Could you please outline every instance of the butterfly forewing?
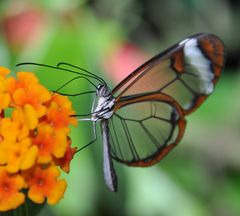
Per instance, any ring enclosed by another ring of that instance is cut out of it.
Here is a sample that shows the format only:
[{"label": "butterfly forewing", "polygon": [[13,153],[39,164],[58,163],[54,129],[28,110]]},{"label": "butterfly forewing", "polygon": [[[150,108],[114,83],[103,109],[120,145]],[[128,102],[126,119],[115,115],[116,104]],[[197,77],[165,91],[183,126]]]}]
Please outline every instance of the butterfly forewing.
[{"label": "butterfly forewing", "polygon": [[188,38],[156,56],[137,69],[131,74],[112,91],[119,101],[137,95],[148,93],[162,92],[174,98],[181,106],[185,111],[185,113],[190,113],[200,105],[208,95],[212,93],[217,80],[221,72],[224,62],[224,46],[220,39],[216,36],[208,34],[201,34]]},{"label": "butterfly forewing", "polygon": [[113,158],[120,162],[133,166],[148,166],[154,164],[165,156],[181,139],[184,133],[185,125],[185,116],[195,110],[213,91],[215,85],[221,73],[224,62],[224,46],[221,40],[217,36],[203,33],[188,38],[171,47],[165,51],[154,57],[138,68],[113,89],[113,93],[116,98],[116,105],[114,109],[114,113],[110,121],[110,140]]}]

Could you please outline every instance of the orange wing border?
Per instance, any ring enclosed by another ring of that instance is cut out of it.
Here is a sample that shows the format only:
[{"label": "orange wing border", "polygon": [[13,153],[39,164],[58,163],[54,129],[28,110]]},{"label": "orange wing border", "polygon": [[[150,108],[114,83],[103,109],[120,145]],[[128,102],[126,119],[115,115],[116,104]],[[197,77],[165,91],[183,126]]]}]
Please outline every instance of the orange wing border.
[{"label": "orange wing border", "polygon": [[152,93],[154,94],[149,94],[140,96],[133,98],[120,101],[117,102],[114,108],[114,112],[123,107],[130,104],[135,103],[149,101],[157,101],[167,103],[174,107],[176,110],[179,116],[179,118],[176,124],[176,126],[177,124],[179,129],[177,137],[174,143],[172,143],[165,147],[158,149],[160,150],[151,155],[143,159],[136,161],[128,162],[130,161],[124,161],[112,156],[115,160],[129,166],[133,166],[144,167],[151,166],[155,164],[163,158],[179,143],[182,138],[184,134],[186,125],[186,121],[184,117],[185,116],[184,112],[181,107],[174,99],[167,95],[160,93]]}]

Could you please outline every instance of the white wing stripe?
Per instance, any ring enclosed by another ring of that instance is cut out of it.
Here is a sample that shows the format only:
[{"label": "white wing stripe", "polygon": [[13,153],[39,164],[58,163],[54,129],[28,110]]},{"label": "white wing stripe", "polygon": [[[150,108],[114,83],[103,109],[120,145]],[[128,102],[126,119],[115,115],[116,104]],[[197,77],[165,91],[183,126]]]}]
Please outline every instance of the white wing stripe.
[{"label": "white wing stripe", "polygon": [[189,65],[190,69],[193,69],[196,74],[203,80],[201,88],[201,94],[206,94],[206,95],[210,94],[213,90],[214,87],[212,81],[214,79],[214,75],[211,70],[211,62],[203,55],[201,50],[198,48],[197,39],[193,38],[191,39],[182,41],[181,43],[182,45],[185,41],[184,50],[185,60],[188,65]]}]

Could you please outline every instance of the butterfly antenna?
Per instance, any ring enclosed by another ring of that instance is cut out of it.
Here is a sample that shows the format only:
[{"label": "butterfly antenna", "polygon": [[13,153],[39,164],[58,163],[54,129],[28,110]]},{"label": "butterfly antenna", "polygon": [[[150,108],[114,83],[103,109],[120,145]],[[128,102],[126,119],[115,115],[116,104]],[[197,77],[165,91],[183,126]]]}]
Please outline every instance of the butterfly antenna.
[{"label": "butterfly antenna", "polygon": [[64,96],[69,96],[73,97],[83,95],[85,94],[96,93],[96,91],[88,91],[74,94],[62,93],[56,92],[58,91],[53,91],[54,93],[58,93]]},{"label": "butterfly antenna", "polygon": [[[86,77],[95,79],[96,80],[101,83],[104,83],[105,85],[105,81],[101,78],[91,73],[86,70],[81,68],[82,72],[83,71],[87,73],[83,73],[72,70],[65,68],[59,67],[59,63],[57,66],[53,66],[39,63],[28,62],[24,62],[22,63],[16,64],[17,68],[19,66],[31,65],[43,67],[55,69],[64,71],[72,73],[77,74],[86,78]],[[73,66],[74,68],[78,68],[79,67]],[[72,66],[71,64],[68,65]],[[95,84],[94,86],[96,86]]]},{"label": "butterfly antenna", "polygon": [[[69,84],[70,83],[75,80],[80,79],[84,79],[86,80],[96,88],[98,87],[92,82],[92,81],[87,78],[83,76],[80,76],[73,78],[67,82],[65,83],[56,90],[52,91],[55,93],[58,93],[63,95],[67,95],[70,96],[70,95],[66,94],[63,94],[59,92],[59,91]],[[84,93],[82,93],[77,94],[80,95]],[[95,91],[89,91],[92,92],[97,92]],[[72,96],[73,96],[72,94],[71,97]]]},{"label": "butterfly antenna", "polygon": [[89,71],[83,68],[70,64],[70,63],[69,63],[62,62],[58,63],[57,67],[59,68],[63,68],[59,66],[64,65],[71,67],[81,70],[93,76],[100,82],[104,84],[106,84],[106,82],[100,77],[93,73],[92,73]]}]

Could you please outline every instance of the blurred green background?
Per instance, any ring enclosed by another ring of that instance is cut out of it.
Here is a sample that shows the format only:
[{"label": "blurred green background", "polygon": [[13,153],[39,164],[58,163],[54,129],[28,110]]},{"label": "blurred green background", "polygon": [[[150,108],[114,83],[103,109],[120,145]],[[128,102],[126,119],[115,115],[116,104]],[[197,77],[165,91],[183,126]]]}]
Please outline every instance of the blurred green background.
[{"label": "blurred green background", "polygon": [[[213,95],[195,112],[187,118],[188,122],[185,136],[179,145],[161,163],[149,168],[131,168],[115,163],[119,179],[119,192],[115,194],[108,191],[103,181],[102,162],[102,142],[100,136],[96,143],[76,155],[72,161],[70,174],[66,175],[68,186],[64,199],[56,206],[47,206],[40,215],[101,216],[113,215],[130,216],[236,216],[240,215],[240,99],[240,30],[239,26],[240,16],[240,2],[236,0],[170,0],[166,1],[152,0],[123,0],[119,1],[107,0],[0,0],[0,64],[10,68],[15,72],[23,69],[15,67],[15,63],[26,62],[34,62],[55,65],[59,62],[67,62],[84,68],[102,77],[112,86],[122,79],[136,67],[152,56],[187,36],[200,32],[208,32],[216,34],[225,42],[227,53],[227,61],[225,69]],[[27,66],[24,70],[35,72],[43,84],[51,90],[56,89],[70,79],[71,75],[57,71]],[[91,139],[91,125],[86,123],[79,123],[78,128],[74,128],[71,135],[74,146],[81,147]],[[92,97],[71,97],[78,114],[89,112],[91,105]],[[78,93],[92,88],[86,83],[79,80],[73,82],[63,89],[65,93]]]}]

